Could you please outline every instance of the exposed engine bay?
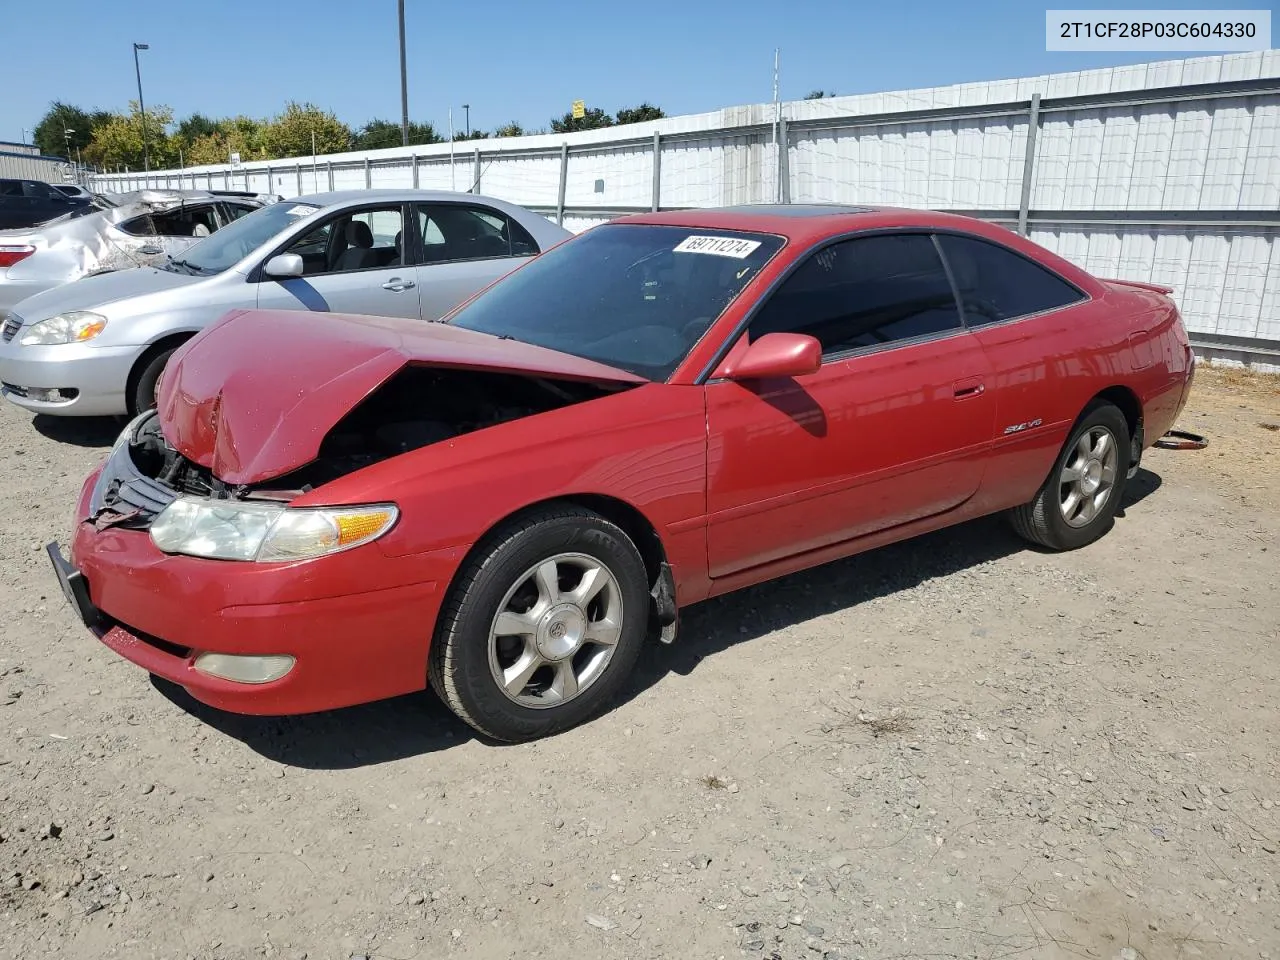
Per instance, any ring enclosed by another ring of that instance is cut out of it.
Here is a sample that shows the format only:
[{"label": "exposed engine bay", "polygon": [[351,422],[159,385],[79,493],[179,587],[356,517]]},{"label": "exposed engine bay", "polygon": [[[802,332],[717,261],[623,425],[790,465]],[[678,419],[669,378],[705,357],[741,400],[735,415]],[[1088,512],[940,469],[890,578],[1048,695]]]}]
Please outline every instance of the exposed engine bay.
[{"label": "exposed engine bay", "polygon": [[539,414],[630,388],[629,384],[568,381],[526,375],[408,365],[358,404],[326,434],[315,460],[291,473],[251,487],[225,484],[207,469],[183,457],[163,436],[158,415],[142,422],[128,447],[137,473],[179,493],[220,498],[288,498],[373,464],[413,450],[507,422]]}]

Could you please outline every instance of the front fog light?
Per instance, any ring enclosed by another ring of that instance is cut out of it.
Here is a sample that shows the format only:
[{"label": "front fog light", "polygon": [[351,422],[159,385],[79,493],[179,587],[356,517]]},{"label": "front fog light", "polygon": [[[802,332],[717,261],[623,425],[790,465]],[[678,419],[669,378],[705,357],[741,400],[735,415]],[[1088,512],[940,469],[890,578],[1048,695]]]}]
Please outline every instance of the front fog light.
[{"label": "front fog light", "polygon": [[204,653],[195,660],[194,667],[200,672],[231,681],[250,684],[267,683],[281,678],[291,670],[295,663],[295,657],[288,655],[249,656],[213,653]]}]

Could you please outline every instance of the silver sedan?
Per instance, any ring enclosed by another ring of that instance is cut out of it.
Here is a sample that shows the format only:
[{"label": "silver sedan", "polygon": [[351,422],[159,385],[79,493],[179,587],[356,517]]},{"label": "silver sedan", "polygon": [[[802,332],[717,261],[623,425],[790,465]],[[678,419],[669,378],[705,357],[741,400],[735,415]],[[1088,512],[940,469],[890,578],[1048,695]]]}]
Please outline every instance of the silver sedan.
[{"label": "silver sedan", "polygon": [[471,194],[409,190],[363,190],[311,195],[276,203],[240,218],[159,267],[132,269],[88,277],[17,303],[0,330],[0,391],[9,401],[37,413],[72,416],[133,414],[152,405],[163,365],[178,345],[227,312],[240,308],[328,311],[434,320],[534,255],[570,237],[569,232],[537,214],[504,201]]}]

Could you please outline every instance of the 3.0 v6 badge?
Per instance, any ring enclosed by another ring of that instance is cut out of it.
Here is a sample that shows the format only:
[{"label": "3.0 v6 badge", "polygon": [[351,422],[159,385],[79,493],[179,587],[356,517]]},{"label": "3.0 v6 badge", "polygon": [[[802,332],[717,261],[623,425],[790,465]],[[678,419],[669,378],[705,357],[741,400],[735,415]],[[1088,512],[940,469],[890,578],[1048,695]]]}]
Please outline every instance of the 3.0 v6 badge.
[{"label": "3.0 v6 badge", "polygon": [[1008,435],[1020,432],[1040,426],[1042,423],[1042,417],[1032,420],[1007,426],[1003,431],[1003,435]]}]

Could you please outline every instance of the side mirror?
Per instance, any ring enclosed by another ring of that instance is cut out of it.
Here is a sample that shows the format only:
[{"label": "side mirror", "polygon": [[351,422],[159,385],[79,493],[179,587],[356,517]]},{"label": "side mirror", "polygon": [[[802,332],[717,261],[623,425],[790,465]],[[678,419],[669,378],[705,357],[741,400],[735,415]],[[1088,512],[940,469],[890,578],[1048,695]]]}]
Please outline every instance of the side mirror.
[{"label": "side mirror", "polygon": [[289,279],[304,276],[304,262],[298,254],[288,253],[278,255],[267,261],[263,268],[264,275],[276,279]]},{"label": "side mirror", "polygon": [[804,334],[779,332],[767,334],[750,344],[734,363],[723,371],[723,376],[734,381],[795,377],[817,372],[821,366],[821,344],[816,338]]}]

